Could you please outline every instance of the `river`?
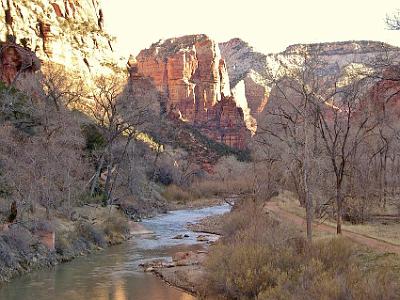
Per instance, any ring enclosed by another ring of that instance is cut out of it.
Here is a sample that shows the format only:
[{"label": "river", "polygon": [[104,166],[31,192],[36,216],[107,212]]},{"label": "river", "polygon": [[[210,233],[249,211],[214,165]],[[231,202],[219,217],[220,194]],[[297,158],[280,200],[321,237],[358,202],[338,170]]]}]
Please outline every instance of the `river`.
[{"label": "river", "polygon": [[[68,263],[61,264],[52,269],[40,270],[15,279],[0,289],[0,299],[9,300],[123,300],[191,300],[196,298],[188,294],[166,284],[151,274],[142,272],[139,266],[140,263],[158,258],[169,258],[174,252],[184,250],[198,243],[196,240],[197,234],[186,229],[186,224],[208,216],[222,214],[230,210],[229,205],[222,205],[194,210],[179,210],[142,221],[143,226],[155,233],[135,237],[123,244],[108,248],[103,251],[84,257],[78,258]],[[172,239],[179,234],[186,234],[190,237],[180,240]]]}]

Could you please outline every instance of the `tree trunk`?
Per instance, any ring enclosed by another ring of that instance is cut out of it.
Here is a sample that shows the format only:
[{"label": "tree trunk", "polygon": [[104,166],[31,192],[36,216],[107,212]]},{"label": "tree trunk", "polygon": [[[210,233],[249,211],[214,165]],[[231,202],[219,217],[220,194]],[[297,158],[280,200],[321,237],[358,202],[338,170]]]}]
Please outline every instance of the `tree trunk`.
[{"label": "tree trunk", "polygon": [[107,166],[107,175],[105,183],[104,192],[106,196],[106,203],[109,204],[110,198],[111,183],[112,173],[112,163],[110,162]]},{"label": "tree trunk", "polygon": [[310,156],[309,149],[308,124],[308,119],[307,106],[306,109],[304,123],[304,146],[303,169],[303,173],[304,187],[305,197],[306,219],[306,227],[307,239],[310,243],[312,240],[312,232],[313,210],[313,204],[308,182],[309,180],[309,160]]},{"label": "tree trunk", "polygon": [[104,162],[104,154],[102,154],[101,158],[94,177],[92,183],[90,191],[90,195],[93,196],[98,183],[98,182]]},{"label": "tree trunk", "polygon": [[340,187],[337,187],[336,191],[336,195],[337,213],[337,234],[342,234],[342,209],[343,201],[340,189]]},{"label": "tree trunk", "polygon": [[312,199],[309,191],[307,186],[306,195],[306,211],[307,235],[307,239],[310,243],[312,240],[312,228],[313,214],[313,210]]}]

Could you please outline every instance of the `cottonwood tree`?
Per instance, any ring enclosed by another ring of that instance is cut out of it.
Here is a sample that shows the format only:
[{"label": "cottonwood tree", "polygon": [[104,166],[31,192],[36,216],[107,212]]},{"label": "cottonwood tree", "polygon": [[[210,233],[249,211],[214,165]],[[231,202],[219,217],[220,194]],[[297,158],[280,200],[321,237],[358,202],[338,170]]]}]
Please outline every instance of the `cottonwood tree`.
[{"label": "cottonwood tree", "polygon": [[378,79],[378,82],[374,82],[373,88],[369,92],[371,99],[371,109],[374,112],[372,116],[377,124],[374,134],[374,140],[371,144],[371,149],[369,159],[371,165],[376,165],[375,172],[376,176],[376,180],[379,184],[379,203],[385,209],[389,195],[390,185],[393,186],[393,180],[396,176],[392,173],[397,161],[398,145],[398,138],[400,130],[398,118],[400,113],[398,107],[400,99],[400,70],[397,64],[393,63],[393,65],[381,71],[378,70],[378,76],[373,73],[373,79]]},{"label": "cottonwood tree", "polygon": [[312,193],[313,168],[311,168],[311,162],[314,153],[313,149],[315,144],[315,130],[314,125],[316,117],[315,113],[312,109],[312,103],[316,93],[323,88],[320,78],[318,76],[317,68],[321,67],[321,63],[315,57],[311,57],[306,48],[304,49],[295,60],[288,62],[281,62],[282,68],[277,75],[270,73],[270,79],[273,85],[268,112],[265,118],[266,123],[259,126],[258,142],[269,147],[280,147],[277,151],[281,153],[281,160],[285,161],[287,171],[297,193],[301,204],[306,208],[307,237],[310,242],[312,238],[313,204]]},{"label": "cottonwood tree", "polygon": [[364,98],[363,92],[365,88],[362,81],[357,80],[340,89],[334,89],[333,94],[326,97],[316,97],[313,104],[317,114],[317,127],[325,150],[324,153],[327,157],[333,175],[336,207],[336,217],[337,233],[342,234],[342,228],[343,204],[345,200],[345,178],[351,174],[349,171],[351,163],[358,154],[359,146],[373,130],[377,123],[371,121],[371,116],[367,106],[364,102],[368,100]]},{"label": "cottonwood tree", "polygon": [[[266,117],[267,123],[260,126],[261,143],[277,149],[281,154],[280,158],[287,167],[288,172],[300,199],[301,204],[305,206],[307,218],[307,237],[311,241],[313,212],[313,200],[311,195],[318,199],[317,193],[329,195],[332,190],[336,213],[337,233],[341,233],[343,209],[343,204],[346,198],[346,189],[350,182],[354,182],[352,172],[360,146],[375,127],[376,123],[371,117],[371,111],[364,94],[366,88],[365,77],[356,77],[343,79],[343,74],[336,72],[326,75],[327,64],[319,57],[318,53],[308,53],[306,48],[299,63],[283,64],[284,75],[272,81],[274,85],[270,98],[269,110]],[[323,203],[330,204],[330,197]]]}]

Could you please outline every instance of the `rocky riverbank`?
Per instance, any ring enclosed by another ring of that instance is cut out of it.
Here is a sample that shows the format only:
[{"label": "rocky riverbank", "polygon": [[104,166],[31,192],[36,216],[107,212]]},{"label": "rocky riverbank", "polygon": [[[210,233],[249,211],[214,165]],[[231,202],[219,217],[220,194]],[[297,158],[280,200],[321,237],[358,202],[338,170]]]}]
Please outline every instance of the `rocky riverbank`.
[{"label": "rocky riverbank", "polygon": [[173,255],[171,261],[163,260],[157,260],[142,265],[145,272],[151,272],[169,284],[176,287],[184,290],[192,294],[198,294],[201,288],[200,283],[204,273],[204,269],[203,265],[207,257],[208,250],[206,246],[204,248],[196,250],[195,249],[184,252],[178,252]]},{"label": "rocky riverbank", "polygon": [[[40,223],[30,220],[13,224],[6,229],[2,228],[0,232],[0,286],[18,276],[40,269],[53,267],[61,263],[71,261],[77,257],[92,254],[113,245],[119,244],[137,235],[152,233],[139,223],[128,220],[122,211],[116,207],[104,207],[100,206],[85,206],[72,209],[71,217],[67,218],[60,214],[55,214],[51,220],[46,220],[45,211],[37,211],[36,215],[42,215],[44,221]],[[210,243],[216,238],[206,233],[211,233],[218,227],[213,222],[214,218],[205,218],[200,223],[188,224],[189,229],[196,232],[203,232],[197,236],[197,242],[205,244]],[[206,202],[197,202],[184,205],[171,206],[169,210],[200,208],[220,204],[221,200],[213,199]],[[169,279],[172,269],[159,274]],[[203,248],[192,251],[207,251]],[[179,261],[178,266],[182,267],[183,263]],[[199,264],[191,263],[191,267]],[[178,238],[185,239],[184,235]],[[172,279],[166,280],[172,283]],[[192,256],[193,252],[188,254]],[[214,231],[218,234],[218,230]]]},{"label": "rocky riverbank", "polygon": [[[194,232],[198,232],[197,240],[199,244],[193,246],[185,252],[177,252],[172,255],[171,260],[154,260],[141,265],[145,272],[151,272],[169,284],[195,295],[202,295],[205,287],[202,285],[205,272],[205,264],[210,246],[217,241],[223,231],[223,221],[227,214],[207,217],[195,223],[188,223],[187,228]],[[177,235],[174,239],[184,239],[185,235]]]},{"label": "rocky riverbank", "polygon": [[119,209],[97,206],[99,207],[84,207],[76,208],[72,217],[68,219],[60,215],[56,215],[50,221],[43,217],[44,221],[40,223],[32,220],[10,224],[3,227],[0,233],[0,285],[20,275],[44,268],[50,268],[60,263],[71,261],[77,257],[87,255],[104,249],[110,246],[122,243],[136,234],[149,233],[139,224],[128,220]]}]

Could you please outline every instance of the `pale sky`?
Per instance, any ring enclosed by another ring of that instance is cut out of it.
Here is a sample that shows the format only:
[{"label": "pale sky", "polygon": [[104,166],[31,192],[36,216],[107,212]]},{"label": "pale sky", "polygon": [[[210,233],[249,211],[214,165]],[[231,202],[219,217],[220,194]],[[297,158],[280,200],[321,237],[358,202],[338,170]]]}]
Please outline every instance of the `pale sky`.
[{"label": "pale sky", "polygon": [[352,40],[375,40],[389,43],[400,47],[400,31],[394,31],[386,30],[384,21],[386,14],[396,12],[400,7],[400,0],[275,0],[199,0],[195,1],[187,0],[103,0],[106,27],[108,32],[117,37],[117,46],[126,55],[130,53],[137,54],[141,49],[148,48],[152,43],[162,39],[191,34],[203,33],[207,34],[219,42],[226,41],[236,36],[246,41],[257,50],[264,53],[278,52],[284,50],[288,45],[298,43],[326,42]]}]

